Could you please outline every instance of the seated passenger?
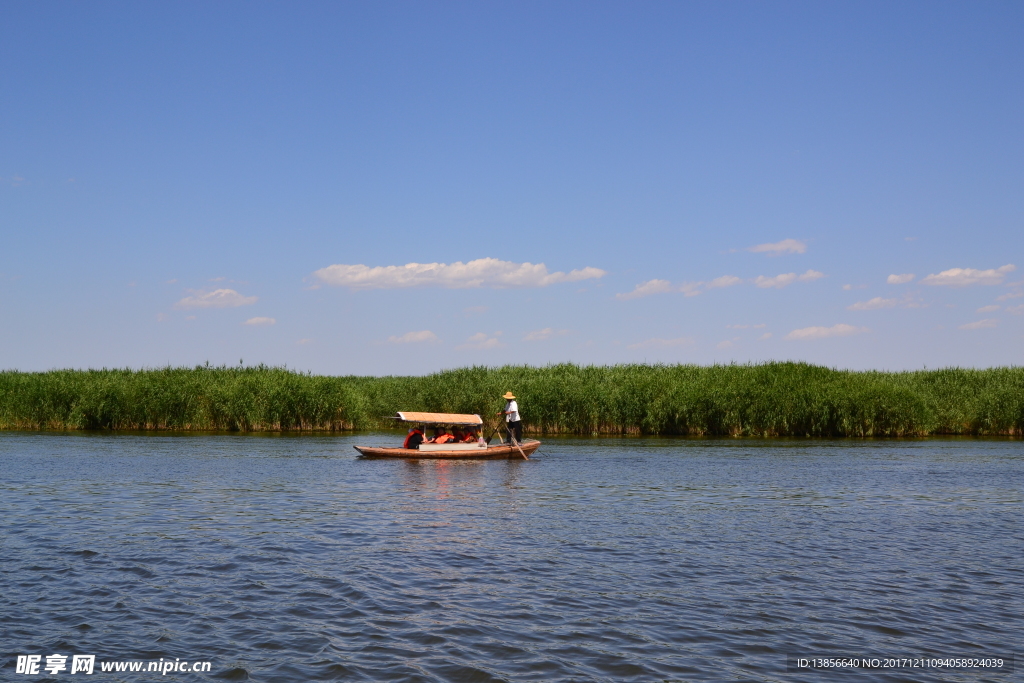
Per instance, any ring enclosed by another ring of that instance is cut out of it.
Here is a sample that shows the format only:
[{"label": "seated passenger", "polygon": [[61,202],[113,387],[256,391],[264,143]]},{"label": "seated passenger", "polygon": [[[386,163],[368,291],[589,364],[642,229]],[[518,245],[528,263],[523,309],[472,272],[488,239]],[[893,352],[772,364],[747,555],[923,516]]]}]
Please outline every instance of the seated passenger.
[{"label": "seated passenger", "polygon": [[418,426],[411,429],[407,435],[403,444],[403,448],[408,449],[417,449],[420,444],[424,442],[424,428],[419,426]]},{"label": "seated passenger", "polygon": [[427,442],[430,443],[441,444],[451,442],[453,439],[452,435],[443,427],[434,427],[434,436]]},{"label": "seated passenger", "polygon": [[460,443],[464,441],[464,432],[462,428],[457,426],[452,428],[451,433],[454,443]]},{"label": "seated passenger", "polygon": [[474,428],[467,428],[464,432],[464,437],[460,440],[464,443],[472,443],[478,441],[478,436]]}]

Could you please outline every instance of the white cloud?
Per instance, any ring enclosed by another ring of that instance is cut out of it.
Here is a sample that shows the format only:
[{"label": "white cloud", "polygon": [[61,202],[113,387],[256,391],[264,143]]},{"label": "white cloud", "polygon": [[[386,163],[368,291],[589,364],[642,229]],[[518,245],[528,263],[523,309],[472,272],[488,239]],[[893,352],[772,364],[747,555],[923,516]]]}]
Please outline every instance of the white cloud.
[{"label": "white cloud", "polygon": [[899,299],[887,299],[880,297],[875,297],[870,300],[856,303],[847,307],[848,310],[860,311],[873,310],[895,307],[899,303]]},{"label": "white cloud", "polygon": [[627,348],[631,349],[660,348],[680,346],[689,346],[695,343],[693,339],[688,337],[681,337],[672,339],[654,338],[648,339],[644,341],[629,345]]},{"label": "white cloud", "polygon": [[989,305],[981,307],[976,310],[977,313],[986,313],[993,312],[999,310],[1002,306],[993,304],[994,305]]},{"label": "white cloud", "polygon": [[912,281],[916,275],[907,273],[908,274],[890,274],[887,279],[887,284],[904,284]]},{"label": "white cloud", "polygon": [[1007,312],[1014,315],[1019,315],[1024,314],[1024,304],[1014,306],[1009,306],[1004,310]]},{"label": "white cloud", "polygon": [[765,253],[771,256],[776,256],[788,253],[797,253],[801,254],[806,252],[807,247],[805,243],[801,241],[793,239],[785,239],[779,242],[761,244],[750,247],[746,251],[757,253]]},{"label": "white cloud", "polygon": [[754,282],[758,287],[765,288],[781,288],[786,286],[795,281],[797,277],[796,273],[790,273],[778,275],[774,277],[762,276],[758,276]]},{"label": "white cloud", "polygon": [[799,276],[795,273],[790,273],[782,274],[773,277],[759,276],[754,280],[754,284],[761,288],[782,288],[797,281],[812,281],[825,276],[820,271],[809,270]]},{"label": "white cloud", "polygon": [[996,285],[1002,282],[1006,274],[1013,272],[1016,267],[1012,264],[1008,264],[996,269],[980,270],[968,268],[955,268],[944,271],[938,274],[930,274],[921,281],[924,285],[939,285],[959,287],[977,284],[984,285]]},{"label": "white cloud", "polygon": [[744,282],[741,278],[730,275],[724,275],[709,281],[686,282],[674,287],[669,281],[657,279],[647,281],[636,286],[632,292],[617,294],[615,299],[622,300],[628,300],[656,294],[678,291],[689,297],[696,296],[707,289],[730,287]]},{"label": "white cloud", "polygon": [[1017,292],[1012,292],[1001,295],[996,298],[996,301],[1005,301],[1013,299],[1018,298],[1024,297],[1024,291],[1015,291]]},{"label": "white cloud", "polygon": [[858,285],[848,284],[844,284],[841,288],[845,291],[851,291],[855,289],[864,289],[868,286],[863,284]]},{"label": "white cloud", "polygon": [[679,291],[683,293],[687,297],[691,297],[699,295],[701,293],[704,282],[687,282],[679,285]]},{"label": "white cloud", "polygon": [[276,319],[269,317],[254,317],[247,320],[243,323],[244,325],[259,326],[268,326],[276,324]]},{"label": "white cloud", "polygon": [[678,287],[678,291],[682,292],[685,296],[690,297],[698,295],[704,291],[716,288],[722,288],[734,286],[742,283],[744,279],[731,275],[724,275],[708,281],[687,282],[682,284]]},{"label": "white cloud", "polygon": [[736,344],[741,338],[739,337],[735,337],[729,340],[724,340],[720,342],[716,345],[716,348],[721,349],[726,349],[733,348]]},{"label": "white cloud", "polygon": [[666,280],[654,279],[641,284],[636,285],[632,292],[617,294],[615,298],[619,300],[627,300],[644,297],[655,294],[669,292],[673,290],[670,282]]},{"label": "white cloud", "polygon": [[515,263],[492,258],[484,258],[467,262],[418,264],[413,262],[402,266],[377,266],[335,264],[313,272],[313,277],[323,284],[349,287],[353,289],[387,289],[417,287],[471,288],[499,288],[544,287],[553,284],[603,277],[607,273],[599,268],[588,267],[567,273],[561,272],[549,273],[545,264]]},{"label": "white cloud", "polygon": [[851,326],[846,324],[838,324],[830,327],[810,327],[793,330],[785,336],[785,339],[792,340],[806,340],[846,336],[861,333],[868,332],[869,328]]},{"label": "white cloud", "polygon": [[742,283],[742,279],[738,277],[729,275],[721,276],[712,280],[706,284],[706,289],[729,287]]},{"label": "white cloud", "polygon": [[499,331],[490,336],[484,333],[477,333],[468,338],[466,342],[456,348],[460,350],[479,350],[495,348],[502,346],[498,338],[503,333]]},{"label": "white cloud", "polygon": [[998,319],[989,318],[966,324],[959,326],[959,329],[968,330],[972,330],[988,328],[995,328],[998,324]]},{"label": "white cloud", "polygon": [[825,276],[820,271],[809,270],[799,276],[795,273],[781,274],[774,277],[759,276],[753,280],[747,281],[739,277],[731,275],[724,275],[708,281],[695,281],[674,285],[667,280],[656,279],[650,280],[635,286],[634,290],[630,292],[617,294],[615,298],[619,300],[628,300],[663,293],[677,291],[688,297],[693,297],[712,289],[730,287],[747,282],[751,282],[761,288],[782,288],[794,282],[801,281],[806,282],[816,280]]},{"label": "white cloud", "polygon": [[180,300],[174,305],[174,309],[209,308],[223,308],[236,307],[254,304],[259,298],[255,296],[247,297],[231,289],[217,289],[207,292],[196,290],[189,290],[191,295]]},{"label": "white cloud", "polygon": [[569,330],[555,330],[551,327],[533,331],[526,334],[523,339],[525,341],[540,341],[548,339],[555,336],[563,336],[568,334]]},{"label": "white cloud", "polygon": [[773,334],[769,332],[763,334],[758,338],[761,340],[765,340],[770,339],[773,335]]},{"label": "white cloud", "polygon": [[421,331],[416,331],[408,332],[400,336],[391,336],[387,339],[388,343],[398,344],[411,343],[433,342],[439,339],[432,331],[426,330]]}]

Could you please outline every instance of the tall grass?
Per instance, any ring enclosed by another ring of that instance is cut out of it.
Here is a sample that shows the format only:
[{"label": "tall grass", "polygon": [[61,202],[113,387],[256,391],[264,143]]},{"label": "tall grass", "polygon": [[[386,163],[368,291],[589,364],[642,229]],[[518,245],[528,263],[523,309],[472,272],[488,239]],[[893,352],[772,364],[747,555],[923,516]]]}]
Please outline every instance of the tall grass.
[{"label": "tall grass", "polygon": [[962,369],[904,372],[853,372],[797,363],[768,363],[755,365],[668,365],[467,367],[420,377],[313,376],[275,367],[200,367],[144,370],[61,370],[39,373],[0,371],[0,429],[216,430],[259,431],[370,429],[393,426],[385,417],[403,409],[493,415],[502,405],[500,395],[511,389],[519,398],[527,433],[793,436],[1024,435],[1024,368]]}]

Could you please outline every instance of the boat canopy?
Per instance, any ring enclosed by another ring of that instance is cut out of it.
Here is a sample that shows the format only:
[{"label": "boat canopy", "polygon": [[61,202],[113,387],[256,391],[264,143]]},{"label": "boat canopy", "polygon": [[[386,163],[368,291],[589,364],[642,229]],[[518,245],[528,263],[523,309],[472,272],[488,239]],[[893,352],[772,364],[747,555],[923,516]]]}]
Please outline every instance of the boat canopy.
[{"label": "boat canopy", "polygon": [[401,421],[423,424],[456,425],[467,425],[478,426],[483,425],[483,420],[478,414],[453,414],[418,412],[405,412],[401,411],[397,413],[397,419]]}]

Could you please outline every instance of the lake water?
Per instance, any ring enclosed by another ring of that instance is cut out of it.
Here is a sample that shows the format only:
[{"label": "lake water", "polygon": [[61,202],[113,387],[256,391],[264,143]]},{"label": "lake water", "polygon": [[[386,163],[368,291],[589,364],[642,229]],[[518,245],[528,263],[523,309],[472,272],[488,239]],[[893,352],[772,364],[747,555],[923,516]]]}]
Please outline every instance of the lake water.
[{"label": "lake water", "polygon": [[[1011,655],[1024,635],[1024,442],[1003,440],[783,441],[610,438],[548,440],[532,460],[462,462],[358,460],[351,444],[386,445],[402,437],[391,434],[344,436],[115,435],[0,433],[0,680],[77,680],[70,668],[72,654],[96,655],[95,680],[414,681],[826,681],[837,672],[786,670],[791,657],[1003,657]],[[1021,681],[1021,661],[1015,671],[845,670],[838,677],[853,681]],[[100,661],[211,661],[210,673],[101,673]],[[15,674],[17,655],[68,655],[68,670],[34,676]]]}]

